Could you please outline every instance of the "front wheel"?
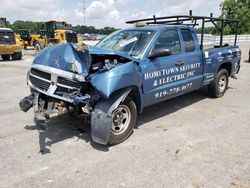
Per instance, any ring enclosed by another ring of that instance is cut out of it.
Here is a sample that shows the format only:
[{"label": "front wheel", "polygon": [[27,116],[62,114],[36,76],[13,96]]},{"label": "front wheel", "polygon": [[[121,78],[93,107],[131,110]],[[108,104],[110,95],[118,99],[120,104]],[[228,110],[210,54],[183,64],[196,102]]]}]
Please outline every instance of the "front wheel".
[{"label": "front wheel", "polygon": [[9,61],[10,59],[10,55],[1,55],[3,60],[5,61]]},{"label": "front wheel", "polygon": [[12,56],[11,54],[12,60],[21,60],[22,58],[22,53],[20,52],[15,52]]},{"label": "front wheel", "polygon": [[112,122],[111,133],[110,138],[108,143],[111,145],[117,144],[122,142],[128,138],[131,134],[136,123],[137,117],[137,111],[135,103],[131,98],[127,97],[127,98],[124,102],[120,103],[118,107],[113,111],[112,116]]},{"label": "front wheel", "polygon": [[211,96],[218,98],[223,96],[227,89],[228,85],[229,77],[228,79],[229,75],[228,77],[228,71],[225,69],[221,69],[216,75],[215,79],[214,80],[208,87],[208,91]]}]

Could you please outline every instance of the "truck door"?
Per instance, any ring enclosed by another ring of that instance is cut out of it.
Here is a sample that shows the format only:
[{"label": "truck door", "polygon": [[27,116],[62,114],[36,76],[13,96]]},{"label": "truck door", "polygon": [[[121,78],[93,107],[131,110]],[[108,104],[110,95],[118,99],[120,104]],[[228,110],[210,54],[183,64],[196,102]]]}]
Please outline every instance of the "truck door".
[{"label": "truck door", "polygon": [[180,29],[181,37],[181,42],[182,46],[183,56],[182,61],[183,59],[183,64],[180,68],[180,73],[185,74],[185,79],[186,83],[185,84],[190,86],[189,89],[185,90],[185,92],[188,92],[199,89],[201,87],[203,79],[203,72],[202,55],[199,44],[198,39],[193,29],[187,28],[182,28],[184,29]]},{"label": "truck door", "polygon": [[143,91],[144,95],[143,96],[144,106],[148,106],[182,94],[192,86],[186,84],[185,75],[180,71],[181,65],[182,67],[186,60],[184,53],[183,55],[181,45],[180,38],[180,34],[177,29],[170,29],[162,32],[159,36],[153,46],[152,51],[148,54],[152,54],[154,52],[164,50],[168,50],[172,53],[162,57],[149,58],[141,64],[141,68],[143,75]]}]

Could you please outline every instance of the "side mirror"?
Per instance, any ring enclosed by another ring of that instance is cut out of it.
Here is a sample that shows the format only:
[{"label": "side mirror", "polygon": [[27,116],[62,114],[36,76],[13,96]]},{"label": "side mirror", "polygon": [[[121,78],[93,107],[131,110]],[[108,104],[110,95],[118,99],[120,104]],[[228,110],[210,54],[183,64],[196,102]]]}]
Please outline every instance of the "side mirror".
[{"label": "side mirror", "polygon": [[148,58],[150,59],[154,59],[158,57],[162,57],[172,55],[172,51],[169,49],[161,49],[159,50],[153,51],[149,56]]}]

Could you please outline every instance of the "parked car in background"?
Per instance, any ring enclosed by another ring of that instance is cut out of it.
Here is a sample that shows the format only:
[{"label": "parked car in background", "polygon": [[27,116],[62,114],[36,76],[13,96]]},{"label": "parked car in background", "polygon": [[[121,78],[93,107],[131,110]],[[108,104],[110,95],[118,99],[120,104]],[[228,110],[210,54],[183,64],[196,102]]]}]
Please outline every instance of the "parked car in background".
[{"label": "parked car in background", "polygon": [[16,36],[12,29],[8,28],[7,27],[7,23],[6,18],[0,18],[0,56],[1,56],[3,60],[7,61],[11,59],[14,60],[21,60],[22,58],[22,51],[23,47],[22,45],[23,41],[17,37]]}]

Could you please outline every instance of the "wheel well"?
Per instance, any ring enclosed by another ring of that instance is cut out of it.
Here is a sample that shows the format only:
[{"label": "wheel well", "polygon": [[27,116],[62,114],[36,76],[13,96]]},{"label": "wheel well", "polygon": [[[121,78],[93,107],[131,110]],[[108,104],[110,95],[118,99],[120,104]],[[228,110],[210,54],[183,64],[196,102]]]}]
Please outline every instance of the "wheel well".
[{"label": "wheel well", "polygon": [[229,62],[225,62],[227,63],[222,63],[224,64],[220,65],[218,72],[222,69],[226,69],[227,70],[229,75],[231,75],[232,68],[232,64]]},{"label": "wheel well", "polygon": [[128,96],[136,103],[137,111],[139,114],[141,110],[141,102],[139,89],[138,89],[135,85],[131,91]]}]

